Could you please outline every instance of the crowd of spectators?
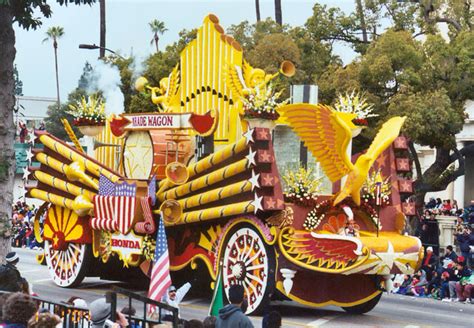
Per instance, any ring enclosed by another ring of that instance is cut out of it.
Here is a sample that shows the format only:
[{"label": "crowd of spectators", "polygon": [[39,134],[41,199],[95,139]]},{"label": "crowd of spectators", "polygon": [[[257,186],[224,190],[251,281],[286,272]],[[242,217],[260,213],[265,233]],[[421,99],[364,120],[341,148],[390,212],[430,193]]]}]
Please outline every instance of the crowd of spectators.
[{"label": "crowd of spectators", "polygon": [[[33,226],[34,218],[37,212],[37,208],[33,205],[28,205],[24,202],[18,201],[12,208],[12,229],[13,233],[11,239],[12,247],[19,247],[24,248],[37,249],[42,248],[43,245],[37,242],[34,237]],[[40,220],[40,224],[42,224],[42,220]]]},{"label": "crowd of spectators", "polygon": [[[397,275],[394,279],[392,292],[404,295],[409,295],[423,297],[429,297],[445,301],[471,302],[474,295],[474,276],[471,270],[473,263],[472,259],[474,251],[474,204],[465,208],[458,208],[456,201],[444,200],[431,198],[425,205],[425,209],[419,223],[416,233],[425,249],[425,253],[420,270],[412,275]],[[440,233],[437,219],[437,215],[453,216],[454,234],[454,245],[448,245],[440,257],[439,237]]]},{"label": "crowd of spectators", "polygon": [[398,294],[432,298],[452,302],[462,302],[471,303],[474,293],[474,276],[466,262],[466,258],[462,256],[458,256],[450,244],[441,258],[435,255],[432,248],[428,247],[420,270],[412,275],[397,275],[394,280],[392,292]]}]

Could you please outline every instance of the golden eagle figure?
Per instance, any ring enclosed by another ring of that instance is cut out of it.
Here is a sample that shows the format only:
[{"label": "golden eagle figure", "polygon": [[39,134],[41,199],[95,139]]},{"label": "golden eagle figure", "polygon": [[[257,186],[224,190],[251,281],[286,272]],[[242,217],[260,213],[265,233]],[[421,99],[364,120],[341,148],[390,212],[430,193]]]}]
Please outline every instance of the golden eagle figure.
[{"label": "golden eagle figure", "polygon": [[360,190],[367,178],[370,169],[376,159],[394,140],[398,135],[406,117],[393,117],[383,124],[366,153],[360,156],[353,165],[347,152],[347,148],[353,136],[360,127],[356,126],[352,121],[357,114],[338,112],[329,106],[306,104],[293,104],[281,107],[279,111],[292,128],[319,162],[322,168],[331,181],[335,182],[347,174],[348,176],[342,191],[335,197],[334,206],[350,195],[356,204],[360,206]]}]

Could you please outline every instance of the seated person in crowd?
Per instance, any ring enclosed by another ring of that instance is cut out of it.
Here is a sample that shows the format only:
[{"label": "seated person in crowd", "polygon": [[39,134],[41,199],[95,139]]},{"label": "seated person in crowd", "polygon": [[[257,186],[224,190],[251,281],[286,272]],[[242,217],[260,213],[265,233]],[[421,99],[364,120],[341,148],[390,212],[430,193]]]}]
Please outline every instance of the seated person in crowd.
[{"label": "seated person in crowd", "polygon": [[457,282],[456,287],[455,286],[458,301],[461,302],[471,303],[471,300],[473,296],[474,286],[474,274],[470,273],[472,274],[468,277],[462,277],[458,283]]},{"label": "seated person in crowd", "polygon": [[441,257],[440,261],[442,265],[443,268],[446,268],[448,263],[453,262],[455,262],[458,256],[454,250],[452,245],[448,245],[446,248],[445,253],[443,257]]},{"label": "seated person in crowd", "polygon": [[425,256],[422,262],[422,270],[424,270],[425,271],[427,276],[427,280],[431,280],[432,272],[436,270],[438,262],[438,257],[434,254],[433,249],[431,246],[426,248],[426,251]]},{"label": "seated person in crowd", "polygon": [[410,287],[412,282],[412,278],[408,275],[405,274],[403,277],[403,281],[399,286],[398,283],[394,284],[394,286],[398,288],[397,292],[395,293],[405,295],[408,291]]},{"label": "seated person in crowd", "polygon": [[456,296],[456,286],[462,278],[465,278],[470,276],[471,275],[471,271],[465,266],[465,259],[462,256],[458,257],[457,262],[453,271],[453,274],[450,275],[449,287],[449,291],[451,299],[449,300],[453,301],[457,301]]}]

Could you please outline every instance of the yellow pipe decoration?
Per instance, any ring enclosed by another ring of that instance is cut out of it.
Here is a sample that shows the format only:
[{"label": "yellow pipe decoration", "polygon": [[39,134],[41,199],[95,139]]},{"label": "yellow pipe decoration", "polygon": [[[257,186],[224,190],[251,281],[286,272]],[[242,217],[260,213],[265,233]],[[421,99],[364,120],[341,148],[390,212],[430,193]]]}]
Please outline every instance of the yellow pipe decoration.
[{"label": "yellow pipe decoration", "polygon": [[54,151],[58,153],[64,157],[74,162],[75,161],[80,163],[90,172],[97,177],[99,177],[101,173],[103,175],[113,182],[117,182],[120,178],[120,177],[103,167],[99,165],[88,159],[78,152],[69,148],[47,135],[42,135],[38,138],[45,146]]},{"label": "yellow pipe decoration", "polygon": [[62,118],[61,121],[64,127],[64,128],[70,139],[74,144],[75,146],[80,152],[85,153],[85,152],[80,143],[79,142],[79,141],[67,119]]},{"label": "yellow pipe decoration", "polygon": [[81,162],[75,161],[65,167],[66,175],[69,180],[74,181],[79,181],[88,185],[96,190],[100,189],[99,188],[99,185],[93,181],[90,177],[85,174],[85,168],[84,166]]},{"label": "yellow pipe decoration", "polygon": [[252,186],[251,182],[247,181],[242,181],[224,187],[215,189],[210,191],[193,196],[186,198],[178,200],[178,202],[184,210],[191,208],[223,199],[239,194],[246,192],[251,190]]},{"label": "yellow pipe decoration", "polygon": [[168,199],[176,199],[180,197],[195,191],[212,185],[221,181],[225,179],[233,176],[245,171],[248,167],[249,159],[245,158],[228,166],[222,168],[203,176],[197,179],[186,183],[180,186],[171,189],[163,193],[157,194],[157,198],[161,201]]},{"label": "yellow pipe decoration", "polygon": [[183,219],[171,225],[175,225],[187,223],[192,223],[214,219],[222,217],[226,217],[234,215],[249,213],[253,213],[254,209],[253,201],[245,201],[243,202],[211,208],[184,213],[182,218]]},{"label": "yellow pipe decoration", "polygon": [[40,199],[58,206],[64,207],[74,211],[80,216],[84,216],[89,214],[93,210],[94,206],[92,202],[86,197],[82,195],[79,195],[73,200],[59,195],[35,188],[34,188],[29,191],[30,197]]},{"label": "yellow pipe decoration", "polygon": [[33,198],[41,199],[42,200],[53,204],[59,206],[64,207],[69,209],[73,209],[73,200],[48,192],[38,189],[34,188],[29,191],[29,195]]},{"label": "yellow pipe decoration", "polygon": [[71,183],[50,175],[46,173],[39,171],[35,171],[33,174],[36,179],[41,182],[58,189],[67,192],[76,196],[83,194],[88,198],[92,199],[95,193],[83,188],[77,186]]},{"label": "yellow pipe decoration", "polygon": [[[37,153],[36,156],[37,161],[55,170],[56,171],[66,175],[66,173],[68,165],[61,162],[52,157],[47,155],[43,153]],[[98,180],[96,179],[91,178],[94,183],[98,185]]]}]

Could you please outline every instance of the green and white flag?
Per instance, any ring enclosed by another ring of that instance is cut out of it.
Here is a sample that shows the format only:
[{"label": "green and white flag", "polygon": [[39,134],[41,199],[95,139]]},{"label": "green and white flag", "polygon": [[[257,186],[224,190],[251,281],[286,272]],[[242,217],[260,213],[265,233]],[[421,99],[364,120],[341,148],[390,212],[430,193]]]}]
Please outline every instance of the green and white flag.
[{"label": "green and white flag", "polygon": [[224,298],[223,294],[224,292],[222,280],[221,268],[219,268],[219,270],[217,278],[215,285],[213,296],[210,306],[209,312],[209,316],[210,315],[218,317],[218,311],[222,308],[224,307]]}]

